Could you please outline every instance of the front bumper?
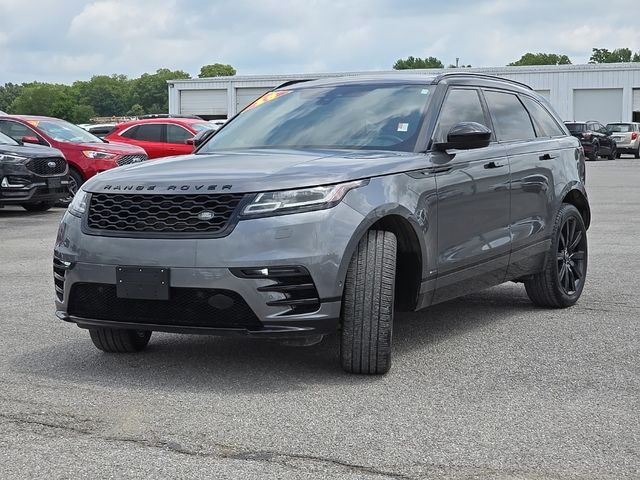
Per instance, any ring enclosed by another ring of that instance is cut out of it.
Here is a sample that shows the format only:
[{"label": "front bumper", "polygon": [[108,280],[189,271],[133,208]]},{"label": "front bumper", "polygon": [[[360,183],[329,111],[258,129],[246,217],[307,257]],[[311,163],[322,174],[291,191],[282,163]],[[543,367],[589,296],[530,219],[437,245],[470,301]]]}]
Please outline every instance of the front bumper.
[{"label": "front bumper", "polygon": [[43,202],[54,202],[68,195],[68,181],[67,172],[57,175],[42,176],[31,172],[22,164],[0,166],[0,205],[16,205]]},{"label": "front bumper", "polygon": [[[275,217],[240,221],[227,237],[212,239],[164,239],[105,237],[82,233],[80,219],[67,213],[62,220],[55,250],[56,316],[85,328],[97,327],[128,328],[169,332],[223,335],[235,334],[268,337],[283,337],[332,333],[338,330],[343,282],[340,272],[344,255],[353,234],[364,217],[343,202],[332,209]],[[162,321],[152,321],[147,317],[133,321],[127,318],[117,319],[98,311],[97,315],[79,315],[71,299],[76,285],[98,284],[112,287],[116,285],[117,266],[165,267],[170,270],[170,287],[177,292],[191,290],[209,295],[213,292],[232,292],[240,296],[255,317],[258,323],[232,324],[224,321],[225,311],[210,316],[210,309],[198,322],[171,321],[163,317]],[[311,278],[304,284],[313,283],[318,301],[312,310],[294,307],[287,289],[277,288],[275,279],[239,275],[238,270],[267,268],[273,270],[285,266],[300,266]]]}]

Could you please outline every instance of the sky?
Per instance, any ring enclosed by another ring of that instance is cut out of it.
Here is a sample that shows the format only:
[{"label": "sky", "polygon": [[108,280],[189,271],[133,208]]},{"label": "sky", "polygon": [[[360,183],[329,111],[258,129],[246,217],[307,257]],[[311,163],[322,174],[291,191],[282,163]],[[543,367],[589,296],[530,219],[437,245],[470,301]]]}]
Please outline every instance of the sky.
[{"label": "sky", "polygon": [[269,74],[388,70],[398,58],[436,56],[446,65],[460,59],[460,63],[481,67],[504,66],[528,51],[567,54],[574,64],[588,62],[593,47],[613,49],[624,47],[640,52],[640,0],[582,1],[564,0],[446,0],[28,0],[0,0],[0,83],[34,81],[68,83],[104,74],[123,74],[133,77],[162,68],[181,69],[196,77],[202,65],[213,63],[229,63],[241,74]]}]

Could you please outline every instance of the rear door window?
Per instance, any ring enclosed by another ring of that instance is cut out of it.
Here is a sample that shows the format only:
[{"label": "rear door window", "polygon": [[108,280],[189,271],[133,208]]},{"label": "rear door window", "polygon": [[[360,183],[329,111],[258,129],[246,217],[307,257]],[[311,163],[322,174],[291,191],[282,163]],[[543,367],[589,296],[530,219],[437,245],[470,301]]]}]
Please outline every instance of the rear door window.
[{"label": "rear door window", "polygon": [[138,126],[132,138],[142,141],[155,142],[165,142],[164,129],[164,125],[160,124],[143,124]]},{"label": "rear door window", "polygon": [[536,138],[536,136],[530,116],[520,100],[515,94],[492,91],[485,91],[484,93],[494,126],[496,130],[496,136],[499,141],[506,141],[527,140]]},{"label": "rear door window", "polygon": [[534,122],[536,133],[538,137],[552,137],[565,135],[564,131],[563,131],[553,117],[540,103],[529,97],[525,96],[521,96],[522,101]]}]

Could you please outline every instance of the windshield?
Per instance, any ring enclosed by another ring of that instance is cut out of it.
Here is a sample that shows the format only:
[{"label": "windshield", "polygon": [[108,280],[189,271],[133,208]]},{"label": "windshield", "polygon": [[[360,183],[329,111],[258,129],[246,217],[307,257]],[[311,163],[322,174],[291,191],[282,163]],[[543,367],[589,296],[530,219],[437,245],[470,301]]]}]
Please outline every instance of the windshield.
[{"label": "windshield", "polygon": [[568,130],[572,133],[582,132],[586,130],[586,124],[580,123],[565,123],[566,126]]},{"label": "windshield", "polygon": [[632,126],[629,124],[607,124],[607,128],[613,132],[620,132],[624,133],[633,131],[632,130]]},{"label": "windshield", "polygon": [[0,144],[7,145],[17,146],[20,144],[8,136],[0,132]]},{"label": "windshield", "polygon": [[214,125],[211,124],[207,122],[208,123],[191,123],[190,125],[192,129],[199,133],[200,132],[206,130],[210,130],[214,128]]},{"label": "windshield", "polygon": [[98,137],[77,126],[62,120],[43,120],[41,121],[28,121],[34,126],[40,129],[53,139],[57,141],[69,143],[103,143]]},{"label": "windshield", "polygon": [[312,87],[289,90],[278,90],[268,93],[250,105],[232,121],[211,138],[197,153],[207,153],[225,149],[268,148],[338,148],[410,151],[414,150],[432,87],[420,85],[341,85],[328,87]]}]

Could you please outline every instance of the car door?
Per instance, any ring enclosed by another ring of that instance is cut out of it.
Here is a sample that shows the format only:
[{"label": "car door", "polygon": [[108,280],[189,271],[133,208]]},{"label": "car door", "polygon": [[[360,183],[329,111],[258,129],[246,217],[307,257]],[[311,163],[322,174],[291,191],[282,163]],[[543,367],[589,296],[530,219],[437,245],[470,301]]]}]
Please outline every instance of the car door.
[{"label": "car door", "polygon": [[193,144],[188,144],[186,140],[193,139],[194,134],[182,126],[175,124],[166,124],[166,145],[167,155],[185,155],[193,152]]},{"label": "car door", "polygon": [[555,182],[562,177],[561,168],[568,155],[575,165],[576,146],[573,139],[567,136],[550,113],[535,99],[526,95],[503,92],[485,91],[484,94],[496,128],[496,133],[507,149],[511,171],[510,206],[512,247],[507,278],[514,279],[533,272],[539,268],[548,249],[555,218]]},{"label": "car door", "polygon": [[[433,159],[440,171],[436,170],[437,200],[437,276],[434,303],[456,297],[470,291],[502,283],[505,277],[510,249],[509,214],[509,166],[504,147],[494,140],[489,146],[470,150],[451,150],[433,153]],[[491,128],[491,123],[478,89],[466,87],[449,87],[437,121],[432,142],[446,142],[449,129],[460,122],[477,122]]]},{"label": "car door", "polygon": [[602,135],[601,140],[601,146],[605,146],[607,153],[611,153],[613,146],[615,141],[610,130],[600,123],[596,123],[598,133]]},{"label": "car door", "polygon": [[40,134],[30,127],[20,122],[8,119],[2,119],[0,122],[0,132],[1,132],[19,142],[22,142],[25,137],[36,138],[41,145],[49,146],[49,144]]}]

